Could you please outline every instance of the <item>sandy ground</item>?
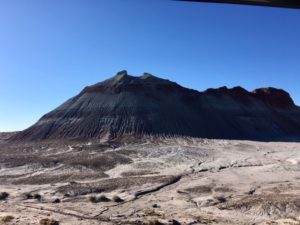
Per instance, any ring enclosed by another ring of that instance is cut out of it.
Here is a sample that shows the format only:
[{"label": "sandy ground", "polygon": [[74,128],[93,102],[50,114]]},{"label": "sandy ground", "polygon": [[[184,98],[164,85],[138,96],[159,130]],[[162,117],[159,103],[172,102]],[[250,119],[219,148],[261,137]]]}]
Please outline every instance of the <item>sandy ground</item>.
[{"label": "sandy ground", "polygon": [[[9,198],[0,201],[0,219],[10,215],[14,217],[10,222],[0,222],[4,224],[38,224],[42,218],[52,218],[63,224],[73,225],[86,224],[152,224],[156,220],[163,224],[300,224],[300,143],[236,141],[184,138],[162,139],[149,138],[138,143],[79,143],[57,144],[52,143],[7,145],[0,145],[0,192],[9,192]],[[90,197],[99,197],[104,194],[110,201],[92,203]],[[27,198],[29,194],[41,194],[41,200]],[[117,195],[124,200],[120,202],[112,201]],[[60,203],[53,203],[55,199],[59,199]]]}]

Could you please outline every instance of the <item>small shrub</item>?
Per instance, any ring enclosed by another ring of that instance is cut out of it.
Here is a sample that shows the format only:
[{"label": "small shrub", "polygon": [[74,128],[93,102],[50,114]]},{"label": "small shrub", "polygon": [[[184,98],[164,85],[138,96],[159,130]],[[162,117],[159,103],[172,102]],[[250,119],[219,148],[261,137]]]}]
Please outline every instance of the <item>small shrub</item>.
[{"label": "small shrub", "polygon": [[0,200],[6,200],[8,198],[9,194],[10,193],[5,192],[1,192],[0,195]]},{"label": "small shrub", "polygon": [[154,220],[149,221],[149,223],[147,224],[152,225],[162,225],[164,224],[160,222],[156,219]]},{"label": "small shrub", "polygon": [[112,201],[115,202],[119,203],[125,201],[123,199],[116,195],[112,197]]},{"label": "small shrub", "polygon": [[216,199],[221,203],[222,203],[226,202],[226,198],[222,195],[218,196],[215,196],[215,200]]},{"label": "small shrub", "polygon": [[109,199],[104,195],[102,195],[97,199],[99,203],[100,202],[108,202],[111,200]]},{"label": "small shrub", "polygon": [[181,225],[181,223],[174,219],[170,221],[171,223],[171,225]]},{"label": "small shrub", "polygon": [[247,194],[252,195],[255,193],[256,189],[255,188],[251,188],[247,193]]},{"label": "small shrub", "polygon": [[154,208],[158,208],[159,206],[157,204],[153,204],[152,207]]},{"label": "small shrub", "polygon": [[38,200],[39,202],[41,200],[42,196],[41,195],[37,193],[38,194],[34,194],[33,197],[33,198]]},{"label": "small shrub", "polygon": [[61,200],[57,198],[57,199],[54,200],[53,203],[60,203],[61,201]]},{"label": "small shrub", "polygon": [[39,223],[41,225],[59,225],[59,221],[57,221],[53,219],[45,218],[46,219],[41,219]]},{"label": "small shrub", "polygon": [[24,194],[25,198],[26,199],[33,199],[33,195],[30,193],[26,193]]},{"label": "small shrub", "polygon": [[26,193],[24,194],[26,199],[35,199],[39,201],[41,200],[42,196],[41,195],[37,193],[33,195],[30,193]]},{"label": "small shrub", "polygon": [[98,197],[94,196],[90,196],[89,195],[88,200],[93,203],[102,202],[108,202],[111,200],[104,195],[102,195]]},{"label": "small shrub", "polygon": [[93,203],[96,203],[97,201],[97,197],[95,196],[89,196],[88,198],[88,202],[89,201]]},{"label": "small shrub", "polygon": [[15,218],[13,216],[9,215],[2,217],[1,221],[4,222],[10,222]]}]

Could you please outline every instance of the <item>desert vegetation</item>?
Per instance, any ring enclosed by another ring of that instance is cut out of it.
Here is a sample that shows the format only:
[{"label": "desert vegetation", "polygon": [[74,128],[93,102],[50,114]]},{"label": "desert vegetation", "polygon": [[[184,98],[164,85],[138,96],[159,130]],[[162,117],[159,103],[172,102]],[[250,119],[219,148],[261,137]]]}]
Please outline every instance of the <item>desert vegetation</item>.
[{"label": "desert vegetation", "polygon": [[112,201],[107,197],[105,196],[107,195],[102,195],[98,196],[92,195],[93,196],[89,196],[88,199],[90,202],[94,203],[103,202],[107,202]]},{"label": "desert vegetation", "polygon": [[59,225],[59,221],[53,220],[55,219],[47,218],[43,218],[45,219],[41,219],[39,223],[39,225]]},{"label": "desert vegetation", "polygon": [[151,219],[148,223],[148,225],[165,225],[159,221],[160,220],[154,219],[152,221]]},{"label": "desert vegetation", "polygon": [[0,200],[6,200],[8,198],[9,194],[10,193],[5,192],[1,192],[0,195]]},{"label": "desert vegetation", "polygon": [[56,198],[56,199],[51,202],[53,203],[60,203],[62,201],[58,198]]},{"label": "desert vegetation", "polygon": [[39,201],[41,201],[42,197],[39,193],[33,193],[35,194],[29,193],[25,193],[24,195],[25,199],[35,199]]},{"label": "desert vegetation", "polygon": [[5,215],[7,216],[3,216],[1,219],[2,222],[7,223],[13,221],[15,217],[10,215]]},{"label": "desert vegetation", "polygon": [[115,194],[112,198],[112,201],[115,202],[119,203],[124,201],[122,198],[116,195]]}]

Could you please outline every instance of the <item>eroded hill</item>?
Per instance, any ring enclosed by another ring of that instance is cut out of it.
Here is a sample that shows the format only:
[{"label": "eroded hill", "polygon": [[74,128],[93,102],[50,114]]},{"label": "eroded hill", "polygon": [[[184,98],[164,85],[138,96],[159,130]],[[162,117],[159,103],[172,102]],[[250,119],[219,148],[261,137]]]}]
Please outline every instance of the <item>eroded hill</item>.
[{"label": "eroded hill", "polygon": [[287,140],[300,139],[300,109],[294,103],[288,93],[283,90],[272,88],[261,88],[250,92],[240,87],[230,89],[223,87],[216,89],[209,89],[203,92],[189,89],[168,80],[162,79],[146,73],[142,76],[136,77],[128,75],[126,71],[122,71],[115,76],[109,79],[91,86],[86,87],[77,95],[44,116],[34,125],[12,137],[12,141],[68,140],[93,140],[97,139],[110,140],[121,137],[132,136],[140,137],[145,135],[160,136],[182,136],[225,139],[272,140]]}]

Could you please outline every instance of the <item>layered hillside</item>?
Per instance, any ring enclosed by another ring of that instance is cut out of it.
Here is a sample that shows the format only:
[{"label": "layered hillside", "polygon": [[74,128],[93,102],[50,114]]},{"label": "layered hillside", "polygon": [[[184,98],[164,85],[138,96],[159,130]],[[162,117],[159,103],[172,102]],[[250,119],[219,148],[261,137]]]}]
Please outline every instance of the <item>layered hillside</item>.
[{"label": "layered hillside", "polygon": [[17,133],[18,132],[0,132],[0,144],[7,141],[8,139]]},{"label": "layered hillside", "polygon": [[280,89],[270,88],[261,88],[250,92],[240,87],[230,89],[223,87],[216,89],[211,89],[201,92],[185,88],[171,81],[159,78],[147,73],[139,77],[129,76],[126,71],[122,71],[109,79],[91,86],[85,87],[81,92],[41,118],[37,123],[25,130],[14,135],[10,140],[15,141],[36,141],[48,139],[78,139],[82,140],[106,138],[111,139],[123,136],[140,136],[147,135],[170,136],[174,135],[211,138],[263,140],[273,140],[289,138],[300,138],[300,109],[294,103],[288,93]]}]

